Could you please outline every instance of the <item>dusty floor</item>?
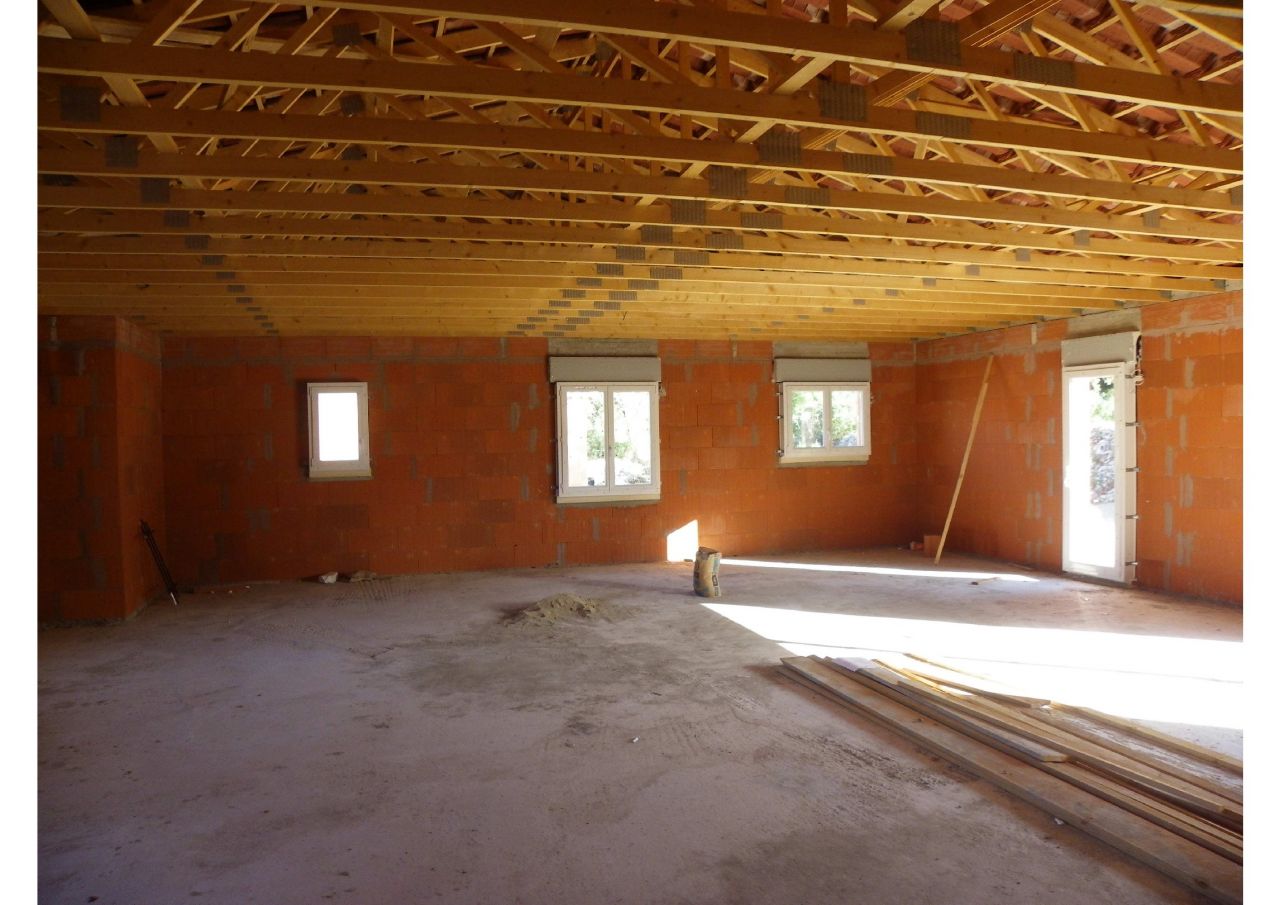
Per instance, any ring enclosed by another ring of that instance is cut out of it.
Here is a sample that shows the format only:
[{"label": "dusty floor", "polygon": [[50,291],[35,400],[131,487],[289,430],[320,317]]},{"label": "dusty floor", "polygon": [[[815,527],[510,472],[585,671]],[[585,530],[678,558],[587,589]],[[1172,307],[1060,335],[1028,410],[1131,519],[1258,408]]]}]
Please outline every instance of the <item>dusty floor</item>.
[{"label": "dusty floor", "polygon": [[[1189,903],[1202,901],[1171,881],[780,677],[776,664],[789,650],[907,648],[1017,671],[1046,640],[1049,683],[1075,672],[1141,692],[1168,685],[1206,689],[1203,707],[1180,722],[1167,700],[1146,715],[1169,729],[1239,753],[1238,679],[1229,662],[1241,638],[1239,609],[1107,588],[948,555],[942,568],[974,576],[897,574],[934,568],[920,557],[895,550],[788,558],[860,571],[827,571],[725,563],[720,600],[693,597],[689,564],[620,566],[394,578],[357,584],[268,584],[185,597],[180,607],[156,604],[122,626],[44,630],[39,651],[39,899],[45,903],[617,903]],[[606,601],[602,617],[544,625],[503,624],[512,610],[558,592]],[[1140,664],[1100,661],[1106,652],[1136,652]]]}]

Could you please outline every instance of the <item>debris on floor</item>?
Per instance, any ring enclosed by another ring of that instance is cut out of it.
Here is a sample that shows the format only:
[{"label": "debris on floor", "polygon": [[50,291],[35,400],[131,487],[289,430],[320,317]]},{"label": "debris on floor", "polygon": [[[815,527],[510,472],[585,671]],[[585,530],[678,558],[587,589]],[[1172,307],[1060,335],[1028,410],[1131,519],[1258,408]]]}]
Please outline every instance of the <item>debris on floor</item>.
[{"label": "debris on floor", "polygon": [[331,571],[318,576],[318,581],[327,584],[333,584],[337,582],[339,573],[335,571]]},{"label": "debris on floor", "polygon": [[346,581],[352,583],[376,580],[379,578],[376,572],[368,570],[358,570],[347,575]]},{"label": "debris on floor", "polygon": [[1068,823],[1220,903],[1242,902],[1243,798],[1238,782],[1244,768],[1238,760],[1127,720],[1084,708],[993,690],[987,677],[973,676],[989,686],[984,688],[950,677],[960,672],[935,663],[933,669],[860,659],[813,657],[782,658],[787,676],[881,725],[901,733],[921,747],[987,779],[1004,790],[1048,812],[1058,822]]},{"label": "debris on floor", "polygon": [[503,619],[507,625],[553,625],[569,619],[589,619],[601,617],[608,618],[614,614],[614,608],[608,602],[584,597],[571,593],[559,593],[545,598],[519,610]]}]

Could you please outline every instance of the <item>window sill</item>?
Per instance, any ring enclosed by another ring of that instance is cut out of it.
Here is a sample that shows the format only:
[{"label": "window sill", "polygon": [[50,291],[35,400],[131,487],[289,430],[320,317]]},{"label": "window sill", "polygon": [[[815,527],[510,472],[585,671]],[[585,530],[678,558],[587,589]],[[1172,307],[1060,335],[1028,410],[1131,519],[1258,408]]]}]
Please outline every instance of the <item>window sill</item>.
[{"label": "window sill", "polygon": [[777,461],[780,467],[823,467],[869,465],[869,455],[855,457],[827,457],[781,458]]},{"label": "window sill", "polygon": [[660,494],[636,494],[616,495],[586,496],[557,496],[555,504],[582,507],[614,507],[632,505],[650,505],[660,502]]},{"label": "window sill", "polygon": [[327,473],[308,473],[308,480],[315,482],[350,481],[372,480],[372,474],[370,469],[364,471],[341,472]]}]

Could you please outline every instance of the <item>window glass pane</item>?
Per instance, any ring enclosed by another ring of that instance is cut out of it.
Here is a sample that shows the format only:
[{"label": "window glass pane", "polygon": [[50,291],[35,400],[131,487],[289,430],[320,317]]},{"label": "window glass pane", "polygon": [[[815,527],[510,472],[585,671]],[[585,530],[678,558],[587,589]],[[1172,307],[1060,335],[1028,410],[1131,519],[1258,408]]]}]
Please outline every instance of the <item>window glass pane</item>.
[{"label": "window glass pane", "polygon": [[857,447],[863,445],[862,406],[862,391],[840,390],[833,390],[831,394],[832,439],[834,447]]},{"label": "window glass pane", "polygon": [[616,486],[633,485],[652,484],[651,415],[651,397],[648,390],[618,390],[613,393],[614,482]]},{"label": "window glass pane", "polygon": [[790,390],[791,431],[793,447],[799,449],[822,448],[824,444],[823,403],[823,393],[818,390]]},{"label": "window glass pane", "polygon": [[358,394],[354,392],[321,392],[316,395],[318,414],[318,459],[323,462],[356,461],[360,460],[359,441],[359,413]]},{"label": "window glass pane", "polygon": [[1118,470],[1115,454],[1115,381],[1109,377],[1070,375],[1065,388],[1068,396],[1066,434],[1067,452],[1066,475],[1067,493],[1066,498],[1068,533],[1066,538],[1069,558],[1072,562],[1107,569],[1116,568],[1117,542],[1117,519],[1115,501],[1115,482]]},{"label": "window glass pane", "polygon": [[570,390],[565,393],[565,430],[566,458],[568,473],[565,486],[572,487],[604,486],[605,482],[605,428],[604,417],[605,395],[602,390]]}]

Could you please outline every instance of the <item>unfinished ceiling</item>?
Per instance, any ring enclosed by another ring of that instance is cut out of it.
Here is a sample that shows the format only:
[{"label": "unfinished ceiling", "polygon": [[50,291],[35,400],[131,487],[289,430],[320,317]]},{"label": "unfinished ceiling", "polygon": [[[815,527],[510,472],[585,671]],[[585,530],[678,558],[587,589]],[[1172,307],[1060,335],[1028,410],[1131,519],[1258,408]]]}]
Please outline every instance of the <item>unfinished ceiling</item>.
[{"label": "unfinished ceiling", "polygon": [[176,0],[139,3],[42,0],[39,45],[39,311],[125,315],[163,333],[739,337],[910,340],[1215,292],[1242,275],[1242,30],[1240,1],[912,0],[684,0],[680,2],[577,0],[324,0],[303,4]]}]

